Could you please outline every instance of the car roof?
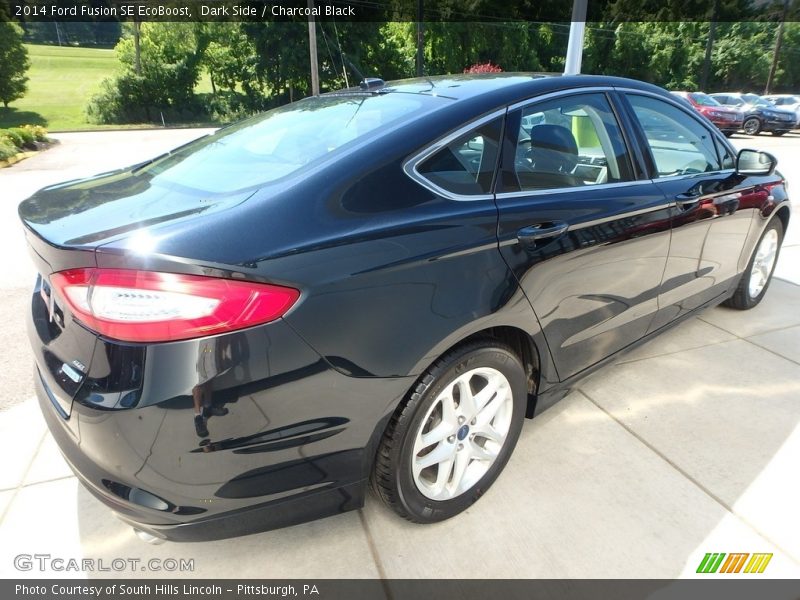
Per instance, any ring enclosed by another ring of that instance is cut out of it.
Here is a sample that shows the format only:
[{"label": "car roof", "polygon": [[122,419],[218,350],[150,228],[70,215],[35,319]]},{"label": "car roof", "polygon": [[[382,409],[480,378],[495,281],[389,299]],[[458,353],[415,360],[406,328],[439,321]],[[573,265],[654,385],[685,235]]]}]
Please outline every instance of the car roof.
[{"label": "car roof", "polygon": [[367,90],[359,88],[349,88],[329,93],[325,95],[357,95],[395,93],[413,94],[425,96],[434,96],[455,101],[470,100],[480,98],[488,104],[498,105],[511,103],[553,91],[601,86],[622,87],[654,92],[665,95],[667,91],[651,84],[631,79],[610,76],[580,75],[565,76],[545,73],[504,72],[488,74],[455,74],[413,78],[386,82],[383,86]]}]

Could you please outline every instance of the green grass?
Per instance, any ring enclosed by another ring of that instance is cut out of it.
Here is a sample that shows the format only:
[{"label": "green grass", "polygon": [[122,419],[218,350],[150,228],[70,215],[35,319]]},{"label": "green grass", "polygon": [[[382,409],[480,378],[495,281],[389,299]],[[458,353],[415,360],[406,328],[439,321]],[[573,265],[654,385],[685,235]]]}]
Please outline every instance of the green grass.
[{"label": "green grass", "polygon": [[[101,49],[36,45],[26,45],[31,63],[27,94],[21,99],[10,103],[9,110],[4,110],[0,103],[0,129],[25,124],[44,125],[49,131],[84,130],[111,128],[119,128],[119,126],[100,126],[86,122],[85,108],[91,96],[99,91],[102,80],[115,74],[118,64],[113,50]],[[198,92],[210,91],[210,83],[205,76],[198,85]]]},{"label": "green grass", "polygon": [[114,74],[117,63],[113,50],[35,45],[27,45],[31,64],[29,72],[28,92],[23,98],[10,104],[10,111],[0,110],[0,127],[8,127],[28,123],[44,125],[50,131],[77,129],[89,129],[97,127],[86,122],[84,110],[89,98],[98,91],[101,80]]}]

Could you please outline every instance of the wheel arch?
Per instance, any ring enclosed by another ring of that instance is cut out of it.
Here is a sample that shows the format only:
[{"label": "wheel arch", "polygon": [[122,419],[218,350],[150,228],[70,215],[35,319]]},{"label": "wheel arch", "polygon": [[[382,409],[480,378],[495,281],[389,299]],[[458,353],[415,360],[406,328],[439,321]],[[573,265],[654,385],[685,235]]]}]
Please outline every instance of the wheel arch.
[{"label": "wheel arch", "polygon": [[[434,358],[427,357],[425,365],[419,370],[419,377],[423,377],[430,367],[443,356],[458,347],[479,340],[495,340],[509,346],[520,360],[526,375],[528,396],[526,413],[526,417],[532,418],[535,410],[537,397],[541,382],[542,370],[545,348],[540,348],[531,334],[519,327],[510,325],[495,325],[478,330],[462,337],[455,342],[442,349],[437,349]],[[419,381],[418,377],[409,389],[414,389]]]},{"label": "wheel arch", "polygon": [[783,227],[784,236],[786,232],[787,232],[790,218],[790,210],[788,205],[784,204],[776,212],[774,216],[781,220]]}]

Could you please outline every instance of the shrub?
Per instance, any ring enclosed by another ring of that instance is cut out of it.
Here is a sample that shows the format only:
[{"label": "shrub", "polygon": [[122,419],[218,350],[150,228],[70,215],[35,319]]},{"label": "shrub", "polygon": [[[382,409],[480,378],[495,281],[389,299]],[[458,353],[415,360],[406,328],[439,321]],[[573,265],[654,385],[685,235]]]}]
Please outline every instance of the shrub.
[{"label": "shrub", "polygon": [[37,125],[24,125],[20,128],[27,131],[34,137],[35,141],[40,142],[46,142],[50,141],[47,135],[47,131],[44,127]]},{"label": "shrub", "polygon": [[5,160],[14,156],[19,152],[16,146],[0,133],[0,160]]},{"label": "shrub", "polygon": [[18,151],[22,150],[25,144],[25,140],[16,130],[16,128],[12,129],[0,130],[0,140],[2,140],[14,147]]},{"label": "shrub", "polygon": [[36,149],[35,140],[36,142],[35,136],[28,130],[22,127],[17,127],[13,128],[9,128],[9,132],[18,136],[22,141],[22,143],[19,147],[22,149],[29,149],[33,150]]}]

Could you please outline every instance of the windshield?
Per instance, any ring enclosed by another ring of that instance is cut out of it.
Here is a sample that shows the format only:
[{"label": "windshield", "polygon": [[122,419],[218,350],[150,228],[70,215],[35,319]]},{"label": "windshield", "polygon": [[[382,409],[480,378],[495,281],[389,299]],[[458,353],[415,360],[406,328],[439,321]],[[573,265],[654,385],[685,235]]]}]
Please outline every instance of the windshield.
[{"label": "windshield", "polygon": [[755,94],[743,94],[742,97],[744,100],[753,105],[763,107],[773,107],[772,103],[766,100]]},{"label": "windshield", "polygon": [[704,106],[720,106],[720,103],[711,97],[706,94],[698,92],[690,94],[691,98],[699,105]]},{"label": "windshield", "polygon": [[[745,105],[745,102],[740,98],[733,96],[729,96],[724,104],[730,105],[733,106],[741,106]],[[714,99],[719,101],[718,98],[714,97]]]},{"label": "windshield", "polygon": [[153,182],[176,185],[209,193],[225,194],[275,181],[363,139],[371,132],[397,124],[423,111],[423,104],[431,102],[430,98],[390,93],[375,95],[348,95],[312,97],[262,114],[221,130],[211,136],[205,137],[143,167],[137,172],[154,176]]}]

